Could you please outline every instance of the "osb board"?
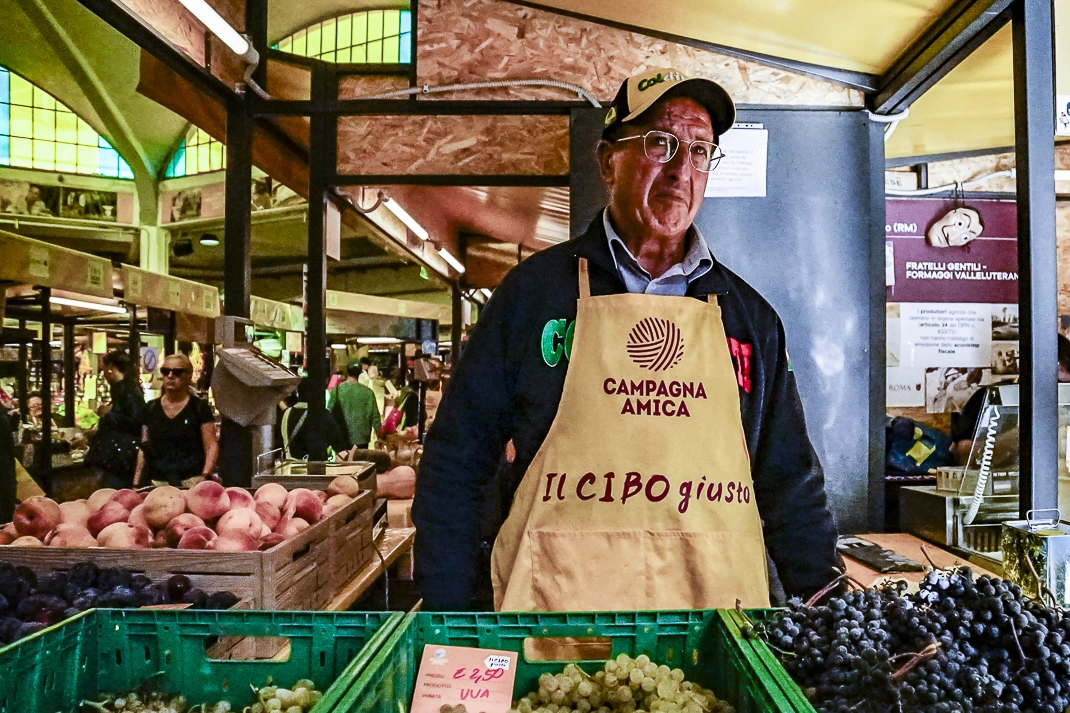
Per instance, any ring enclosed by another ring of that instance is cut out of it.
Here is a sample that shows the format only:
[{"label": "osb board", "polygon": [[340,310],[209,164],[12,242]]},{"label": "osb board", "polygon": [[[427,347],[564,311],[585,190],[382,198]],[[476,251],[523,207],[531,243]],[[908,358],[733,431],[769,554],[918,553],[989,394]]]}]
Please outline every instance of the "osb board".
[{"label": "osb board", "polygon": [[[720,83],[737,103],[806,105],[863,106],[862,93],[829,82],[717,53],[497,0],[422,0],[419,5],[417,55],[418,82],[432,85],[505,79],[548,78],[583,86],[601,101],[611,101],[623,79],[646,68],[671,66],[688,75],[708,77]],[[485,99],[568,99],[565,90],[528,87],[495,89],[434,95],[438,99],[476,98]]]},{"label": "osb board", "polygon": [[409,88],[408,78],[395,75],[347,75],[339,78],[338,94],[340,99],[353,99],[385,93]]},{"label": "osb board", "polygon": [[[1007,153],[973,157],[928,163],[928,185],[933,187],[974,180],[986,174],[1015,168],[1015,153]],[[997,192],[1016,192],[1015,179],[1007,175],[987,179],[982,183],[970,187],[970,190]]]},{"label": "osb board", "polygon": [[1057,258],[1058,298],[1058,311],[1061,316],[1070,315],[1070,204],[1062,203],[1056,203],[1056,212]]},{"label": "osb board", "polygon": [[375,175],[447,174],[492,175],[566,175],[569,169],[569,125],[567,116],[411,116],[341,117],[338,129],[338,172],[344,174]]}]

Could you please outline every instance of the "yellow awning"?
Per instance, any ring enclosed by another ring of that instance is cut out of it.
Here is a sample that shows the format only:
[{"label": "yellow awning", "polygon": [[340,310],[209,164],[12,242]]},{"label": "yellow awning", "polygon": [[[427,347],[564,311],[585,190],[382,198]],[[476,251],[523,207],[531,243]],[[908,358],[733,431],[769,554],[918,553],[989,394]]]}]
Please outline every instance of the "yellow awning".
[{"label": "yellow awning", "polygon": [[886,157],[891,158],[932,155],[1013,146],[1014,140],[1012,42],[1010,25],[998,32],[910,106],[910,116],[900,123],[886,145]]},{"label": "yellow awning", "polygon": [[905,48],[952,5],[954,0],[764,0],[734,0],[651,2],[647,0],[539,0],[533,4],[656,32],[679,36],[772,56],[859,72],[879,74],[887,70]]}]

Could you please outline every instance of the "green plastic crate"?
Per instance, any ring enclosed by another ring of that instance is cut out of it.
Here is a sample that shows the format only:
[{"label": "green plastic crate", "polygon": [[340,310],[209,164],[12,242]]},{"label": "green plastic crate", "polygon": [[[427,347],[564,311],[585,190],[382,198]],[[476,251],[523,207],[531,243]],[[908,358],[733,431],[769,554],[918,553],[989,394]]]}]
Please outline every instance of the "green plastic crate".
[{"label": "green plastic crate", "polygon": [[[743,645],[751,649],[760,666],[766,671],[767,677],[775,683],[791,706],[788,710],[798,713],[816,713],[816,709],[812,705],[799,685],[793,680],[764,639],[756,635],[743,637]],[[777,620],[780,614],[786,610],[772,608],[747,610],[743,613],[755,624],[771,623]],[[742,633],[745,623],[744,619],[738,612],[728,612],[733,626]]]},{"label": "green plastic crate", "polygon": [[[329,711],[354,677],[362,673],[386,639],[402,623],[402,613],[336,613],[302,612],[130,610],[91,610],[0,650],[0,713],[55,713],[74,710],[83,699],[100,700],[103,693],[119,693],[136,688],[145,679],[160,672],[156,679],[161,689],[186,695],[191,705],[227,700],[236,712],[253,702],[250,685],[264,686],[269,676],[279,685],[290,685],[302,678],[311,679],[325,694],[315,711]],[[291,652],[286,660],[212,660],[205,655],[206,646],[222,636],[287,637]]]},{"label": "green plastic crate", "polygon": [[[751,647],[741,647],[739,635],[726,611],[691,611],[594,613],[409,614],[376,656],[375,663],[358,676],[337,704],[336,713],[406,713],[410,707],[424,644],[456,645],[520,652],[514,694],[517,698],[538,688],[537,679],[543,672],[559,673],[566,662],[531,662],[523,656],[524,640],[530,637],[608,637],[612,642],[612,656],[648,654],[654,662],[682,668],[688,679],[708,688],[741,713],[767,713],[793,710],[780,688],[770,679]],[[579,664],[592,673],[602,660]]]}]

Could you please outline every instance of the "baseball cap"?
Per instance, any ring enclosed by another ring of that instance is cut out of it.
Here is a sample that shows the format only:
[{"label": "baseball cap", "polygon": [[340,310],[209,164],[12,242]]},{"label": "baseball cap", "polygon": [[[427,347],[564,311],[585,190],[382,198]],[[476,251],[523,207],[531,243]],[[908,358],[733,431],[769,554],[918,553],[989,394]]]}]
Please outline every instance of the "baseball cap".
[{"label": "baseball cap", "polygon": [[620,123],[633,121],[638,118],[657,101],[666,96],[686,96],[692,98],[707,110],[716,136],[721,136],[730,129],[735,119],[735,105],[725,89],[709,79],[688,77],[674,68],[653,68],[629,77],[622,84],[605,119],[604,131]]}]

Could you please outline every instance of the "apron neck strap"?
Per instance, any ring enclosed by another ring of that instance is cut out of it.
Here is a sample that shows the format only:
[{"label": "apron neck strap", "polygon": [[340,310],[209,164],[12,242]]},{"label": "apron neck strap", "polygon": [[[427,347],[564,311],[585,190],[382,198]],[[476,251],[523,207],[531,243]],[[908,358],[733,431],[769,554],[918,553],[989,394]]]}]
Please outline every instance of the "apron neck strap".
[{"label": "apron neck strap", "polygon": [[581,299],[586,299],[591,296],[590,291],[588,264],[587,258],[579,258],[579,294]]}]

